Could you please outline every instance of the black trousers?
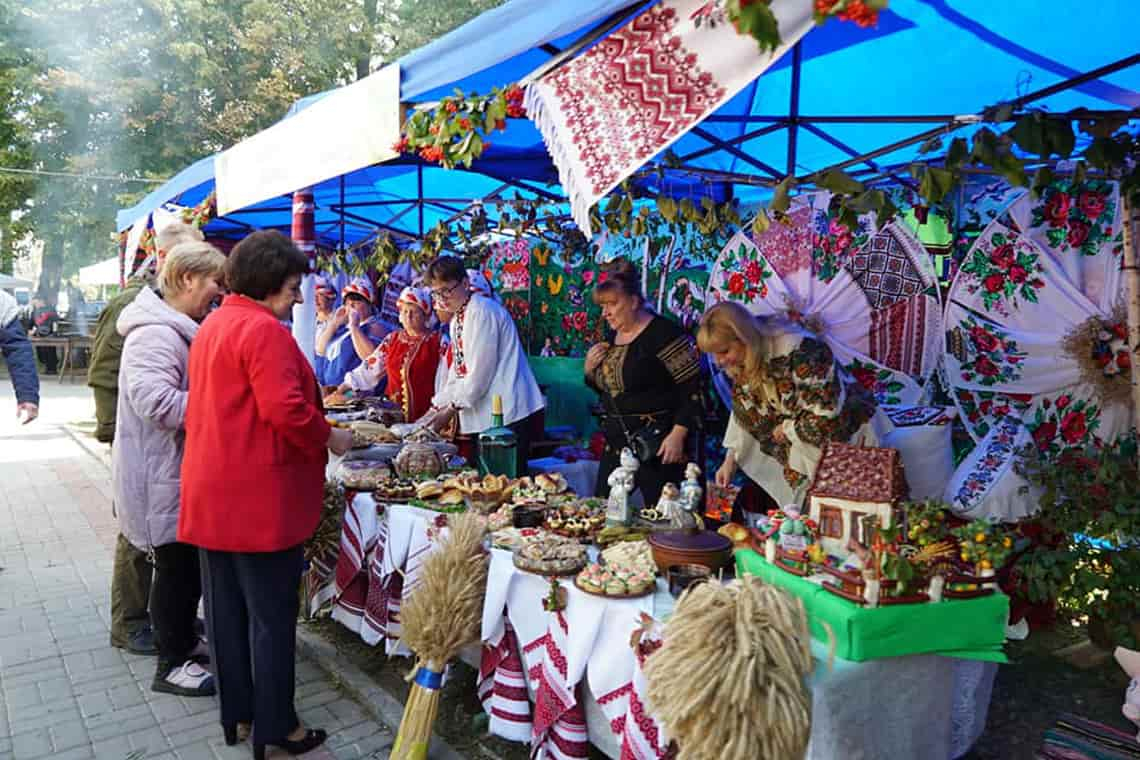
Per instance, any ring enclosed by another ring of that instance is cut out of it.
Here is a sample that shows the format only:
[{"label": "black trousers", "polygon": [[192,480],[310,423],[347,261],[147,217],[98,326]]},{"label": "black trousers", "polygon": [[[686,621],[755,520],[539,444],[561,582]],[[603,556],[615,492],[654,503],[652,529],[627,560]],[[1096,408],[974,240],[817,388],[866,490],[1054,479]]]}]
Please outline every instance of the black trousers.
[{"label": "black trousers", "polygon": [[299,609],[299,587],[303,564],[303,548],[299,545],[282,551],[261,553],[241,553],[200,550],[207,632],[220,701],[222,724],[253,721],[254,743],[267,744],[276,743],[288,737],[300,724],[294,707],[296,622]]},{"label": "black trousers", "polygon": [[198,550],[190,545],[176,542],[154,548],[154,574],[150,592],[150,612],[159,651],[157,670],[159,677],[163,677],[173,668],[183,663],[198,641],[195,629],[198,605],[202,595]]}]

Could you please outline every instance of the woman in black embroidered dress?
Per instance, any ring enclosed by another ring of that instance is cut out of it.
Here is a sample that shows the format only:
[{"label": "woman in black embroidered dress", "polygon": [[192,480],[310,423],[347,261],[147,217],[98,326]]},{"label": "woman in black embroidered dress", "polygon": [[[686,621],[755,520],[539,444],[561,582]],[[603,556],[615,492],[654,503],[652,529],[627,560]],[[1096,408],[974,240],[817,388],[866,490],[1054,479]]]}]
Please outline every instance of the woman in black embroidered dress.
[{"label": "woman in black embroidered dress", "polygon": [[594,299],[602,308],[602,315],[615,334],[612,343],[600,342],[589,349],[585,363],[586,382],[601,396],[604,415],[603,426],[606,442],[595,490],[596,495],[605,496],[608,476],[617,467],[621,449],[630,445],[630,439],[640,437],[657,443],[655,456],[641,463],[635,478],[647,506],[657,503],[664,483],[683,481],[683,467],[695,447],[696,433],[702,421],[702,398],[699,356],[687,335],[674,323],[650,311],[640,290],[639,275],[630,262],[619,258],[602,267],[604,278],[594,290]]}]

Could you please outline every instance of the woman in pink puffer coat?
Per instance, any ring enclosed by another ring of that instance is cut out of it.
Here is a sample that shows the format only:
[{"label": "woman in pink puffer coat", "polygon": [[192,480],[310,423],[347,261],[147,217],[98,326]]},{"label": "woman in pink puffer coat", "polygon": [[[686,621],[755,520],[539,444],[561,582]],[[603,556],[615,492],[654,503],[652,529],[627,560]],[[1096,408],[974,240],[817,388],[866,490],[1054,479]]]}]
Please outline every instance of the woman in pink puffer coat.
[{"label": "woman in pink puffer coat", "polygon": [[201,592],[197,548],[177,542],[180,495],[180,474],[185,433],[183,428],[187,402],[189,348],[200,323],[222,292],[224,255],[205,242],[180,243],[169,252],[159,277],[160,293],[145,287],[118,317],[117,330],[125,339],[120,366],[116,437],[112,452],[114,499],[122,533],[132,545],[150,554],[155,570],[150,596],[150,612],[160,653],[152,690],[186,696],[208,696],[215,693],[214,679],[198,662],[206,651],[194,629]]}]

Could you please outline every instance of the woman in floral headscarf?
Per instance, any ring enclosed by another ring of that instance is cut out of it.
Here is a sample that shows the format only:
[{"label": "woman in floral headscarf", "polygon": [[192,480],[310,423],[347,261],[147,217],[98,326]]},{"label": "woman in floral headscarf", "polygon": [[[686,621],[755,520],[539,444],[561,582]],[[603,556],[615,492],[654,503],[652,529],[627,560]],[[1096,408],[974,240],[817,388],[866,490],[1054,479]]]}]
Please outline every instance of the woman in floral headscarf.
[{"label": "woman in floral headscarf", "polygon": [[345,375],[338,391],[372,391],[387,377],[386,396],[392,401],[400,405],[407,420],[417,420],[430,408],[438,374],[445,354],[445,343],[442,333],[434,329],[431,293],[427,288],[407,287],[400,294],[397,303],[401,328],[387,335],[373,353],[360,365]]},{"label": "woman in floral headscarf", "polygon": [[386,332],[374,313],[372,284],[367,278],[359,277],[352,280],[342,291],[343,305],[335,310],[332,317],[317,337],[316,350],[318,360],[315,367],[320,384],[328,386],[338,386],[347,373],[359,366],[362,361],[371,355]]}]

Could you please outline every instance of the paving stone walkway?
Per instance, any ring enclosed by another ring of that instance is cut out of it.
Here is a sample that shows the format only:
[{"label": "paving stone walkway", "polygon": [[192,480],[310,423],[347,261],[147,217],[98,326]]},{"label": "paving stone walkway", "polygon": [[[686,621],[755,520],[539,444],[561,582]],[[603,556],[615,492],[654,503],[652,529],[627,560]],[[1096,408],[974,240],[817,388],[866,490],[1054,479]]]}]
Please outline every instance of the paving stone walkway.
[{"label": "paving stone walkway", "polygon": [[[140,760],[146,758],[209,760],[252,757],[248,743],[226,748],[221,735],[215,699],[190,699],[151,692],[155,660],[109,647],[110,576],[117,525],[110,508],[110,476],[105,461],[81,447],[65,428],[43,420],[18,430],[5,422],[0,427],[0,759],[28,760],[50,757],[54,760]],[[304,756],[311,760],[334,758],[387,758],[393,739],[392,730],[369,719],[358,704],[343,695],[329,677],[312,663],[302,660],[297,666],[297,703],[302,722],[329,730],[329,744]],[[0,413],[9,412],[11,397],[0,393]]]}]

